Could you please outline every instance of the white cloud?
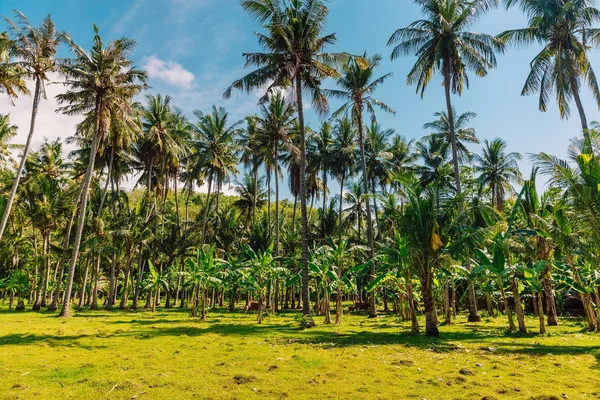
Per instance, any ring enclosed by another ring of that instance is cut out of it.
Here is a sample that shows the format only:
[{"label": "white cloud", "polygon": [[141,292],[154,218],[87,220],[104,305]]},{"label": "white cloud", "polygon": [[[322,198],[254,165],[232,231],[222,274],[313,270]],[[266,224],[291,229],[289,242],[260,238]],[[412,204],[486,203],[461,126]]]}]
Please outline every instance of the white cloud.
[{"label": "white cloud", "polygon": [[164,61],[153,55],[144,60],[144,67],[148,74],[149,78],[153,79],[157,79],[179,88],[188,89],[192,88],[195,78],[194,74],[187,70],[179,64],[173,61]]}]

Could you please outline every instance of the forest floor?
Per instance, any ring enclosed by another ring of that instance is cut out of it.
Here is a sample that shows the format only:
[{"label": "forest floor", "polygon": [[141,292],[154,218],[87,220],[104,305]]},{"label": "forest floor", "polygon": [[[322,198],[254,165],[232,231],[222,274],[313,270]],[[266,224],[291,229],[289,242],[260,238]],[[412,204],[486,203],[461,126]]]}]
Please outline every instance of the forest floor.
[{"label": "forest floor", "polygon": [[[582,321],[561,319],[559,327],[550,327],[547,335],[507,335],[505,317],[486,319],[480,324],[468,324],[462,315],[455,324],[440,327],[441,338],[409,335],[409,323],[401,323],[392,315],[369,319],[364,315],[345,315],[342,326],[323,325],[323,317],[316,317],[317,328],[299,331],[295,311],[267,317],[262,325],[256,325],[256,315],[215,310],[210,313],[206,322],[191,319],[186,311],[177,309],[152,312],[92,311],[78,312],[68,320],[56,318],[54,313],[14,312],[2,306],[0,310],[0,399],[262,399],[266,398],[315,399],[561,399],[600,399],[600,335],[586,333]],[[537,319],[527,318],[528,327],[533,333],[537,328]]]}]

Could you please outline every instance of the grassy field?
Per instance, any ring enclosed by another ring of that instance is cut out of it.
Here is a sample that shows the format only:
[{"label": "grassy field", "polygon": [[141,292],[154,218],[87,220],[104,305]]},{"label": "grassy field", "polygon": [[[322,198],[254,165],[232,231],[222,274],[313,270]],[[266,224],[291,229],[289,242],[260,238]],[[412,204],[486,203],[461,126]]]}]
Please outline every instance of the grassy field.
[{"label": "grassy field", "polygon": [[[69,320],[59,319],[48,313],[14,313],[2,308],[0,312],[0,399],[251,399],[278,398],[321,399],[330,398],[353,399],[561,399],[600,398],[600,335],[586,333],[578,320],[560,320],[560,327],[550,327],[548,335],[513,336],[504,334],[504,318],[486,320],[479,324],[468,324],[461,318],[457,324],[440,327],[441,339],[409,336],[409,324],[399,323],[394,316],[384,316],[372,321],[362,315],[346,316],[342,327],[320,324],[314,329],[298,330],[294,312],[268,317],[262,326],[255,325],[255,315],[213,311],[206,322],[190,319],[186,312],[176,310],[165,312],[81,312]],[[532,318],[527,320],[531,330],[535,330],[536,320]]]}]

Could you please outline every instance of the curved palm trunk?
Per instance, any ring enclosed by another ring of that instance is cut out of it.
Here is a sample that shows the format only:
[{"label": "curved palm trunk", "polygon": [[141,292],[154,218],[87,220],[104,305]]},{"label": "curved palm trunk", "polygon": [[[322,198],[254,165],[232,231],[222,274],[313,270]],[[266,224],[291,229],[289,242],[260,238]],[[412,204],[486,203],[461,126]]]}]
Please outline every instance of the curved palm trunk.
[{"label": "curved palm trunk", "polygon": [[591,140],[587,120],[583,106],[580,98],[579,89],[579,85],[576,78],[574,76],[571,81],[571,89],[573,93],[573,97],[579,114],[584,138],[584,152],[588,153],[592,151]]},{"label": "curved palm trunk", "polygon": [[0,226],[0,240],[1,240],[9,218],[21,177],[23,173],[28,155],[30,150],[31,144],[35,129],[36,118],[40,102],[42,81],[38,78],[36,80],[32,111],[30,124],[30,128],[26,142],[23,150],[23,154],[17,170],[16,175],[11,188],[6,205]]},{"label": "curved palm trunk", "polygon": [[[458,154],[458,145],[455,133],[454,117],[450,94],[450,78],[446,72],[444,75],[444,83],[445,95],[450,133],[453,167],[457,196],[461,196],[462,192]],[[469,304],[469,311],[468,322],[480,322],[481,318],[478,313],[475,292],[472,280],[468,278],[467,285]],[[470,259],[468,255],[465,260],[465,267],[470,273],[471,269]],[[461,201],[460,206],[462,212],[463,206]]]},{"label": "curved palm trunk", "polygon": [[306,198],[306,140],[302,93],[302,83],[300,74],[296,74],[296,91],[300,138],[300,187],[299,194],[300,198],[301,220],[302,242],[302,255],[301,259],[302,267],[302,298],[303,306],[302,310],[306,319],[305,323],[305,327],[315,326],[311,316],[309,293],[308,245],[309,234]]},{"label": "curved palm trunk", "polygon": [[70,307],[71,293],[75,269],[78,259],[84,226],[86,217],[87,205],[89,194],[89,190],[91,183],[95,164],[95,160],[98,147],[98,143],[100,126],[100,108],[102,99],[99,96],[96,100],[95,119],[95,132],[92,141],[89,163],[86,172],[83,183],[83,189],[81,198],[79,219],[74,242],[66,288],[64,296],[62,309],[60,315],[62,317],[70,317]]},{"label": "curved palm trunk", "polygon": [[[369,178],[366,163],[364,144],[364,128],[362,118],[362,104],[355,106],[355,111],[359,134],[359,140],[361,159],[361,167],[363,174],[362,182],[364,194],[368,196],[370,192],[369,187]],[[369,257],[372,261],[374,258],[374,252],[373,231],[371,211],[368,199],[367,200],[366,214],[367,224],[367,245],[369,249]],[[377,317],[376,302],[376,291],[372,290],[369,296],[369,318],[373,318]],[[375,266],[372,262],[369,273],[369,280],[372,282],[375,278]]]}]

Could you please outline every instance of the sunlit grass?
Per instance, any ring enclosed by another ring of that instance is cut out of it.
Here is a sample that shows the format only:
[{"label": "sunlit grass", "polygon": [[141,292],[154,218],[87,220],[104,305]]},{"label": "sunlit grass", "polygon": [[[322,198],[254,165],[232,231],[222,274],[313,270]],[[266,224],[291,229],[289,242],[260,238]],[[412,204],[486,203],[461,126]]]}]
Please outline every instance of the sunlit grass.
[{"label": "sunlit grass", "polygon": [[[298,330],[294,312],[268,317],[261,327],[255,324],[255,315],[213,311],[205,322],[189,318],[187,312],[176,310],[151,312],[80,312],[67,321],[48,313],[14,313],[2,308],[0,312],[0,398],[15,399],[169,399],[192,398],[208,399],[285,398],[471,399],[518,398],[600,398],[600,335],[585,333],[583,324],[576,320],[560,320],[560,327],[550,327],[547,336],[530,335],[526,336],[506,335],[504,318],[489,319],[480,324],[469,324],[461,317],[457,324],[440,327],[441,339],[409,336],[409,326],[390,315],[371,320],[362,315],[345,316],[341,327],[319,323],[316,328],[304,331]],[[527,320],[531,331],[535,331],[537,319],[531,318]]]}]

